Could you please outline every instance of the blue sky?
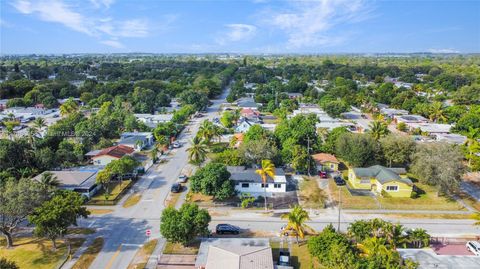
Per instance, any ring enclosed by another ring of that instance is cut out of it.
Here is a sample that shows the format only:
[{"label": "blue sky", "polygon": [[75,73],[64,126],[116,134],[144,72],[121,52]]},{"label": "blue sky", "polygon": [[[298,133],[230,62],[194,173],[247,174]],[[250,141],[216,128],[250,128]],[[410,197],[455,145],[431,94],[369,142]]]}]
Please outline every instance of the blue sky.
[{"label": "blue sky", "polygon": [[457,0],[445,1],[406,1],[322,0],[315,1],[231,0],[76,0],[0,0],[0,53],[106,53],[129,52],[179,53],[228,52],[255,53],[338,53],[387,52],[480,52],[480,0],[461,1]]}]

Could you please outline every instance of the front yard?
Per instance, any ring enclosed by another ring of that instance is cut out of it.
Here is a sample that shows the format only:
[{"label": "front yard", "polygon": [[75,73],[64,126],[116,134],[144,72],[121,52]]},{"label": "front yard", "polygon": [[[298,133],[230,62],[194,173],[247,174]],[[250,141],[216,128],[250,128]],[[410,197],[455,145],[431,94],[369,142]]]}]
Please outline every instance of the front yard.
[{"label": "front yard", "polygon": [[[351,195],[346,186],[337,186],[333,180],[334,179],[329,179],[329,189],[333,204],[338,205],[339,198],[341,202],[341,209],[379,209],[378,205],[374,198],[370,196],[355,196]],[[339,194],[340,191],[340,196]]]},{"label": "front yard", "polygon": [[[57,250],[53,252],[51,240],[31,237],[16,237],[14,240],[14,246],[11,250],[5,248],[6,243],[4,239],[0,239],[0,257],[4,257],[15,262],[19,268],[30,268],[47,269],[56,268],[67,258],[67,245],[62,241],[58,240],[57,245]],[[75,238],[70,240],[72,254],[81,246],[84,241],[84,238]]]},{"label": "front yard", "polygon": [[[313,258],[311,256],[308,250],[306,242],[301,242],[300,244],[292,243],[290,251],[291,259],[291,264],[295,269],[300,269],[320,268],[320,264]],[[276,241],[270,241],[270,245],[272,249],[272,253],[275,264],[278,262],[280,247],[280,242]],[[288,246],[288,244],[284,242],[284,248]]]},{"label": "front yard", "polygon": [[94,197],[92,197],[90,201],[87,202],[87,204],[94,205],[104,205],[108,204],[109,205],[116,204],[121,197],[125,192],[131,185],[133,183],[132,180],[126,180],[122,181],[116,181],[112,183],[111,183],[110,187],[111,191],[107,200],[104,194],[105,192],[106,191],[102,188]]},{"label": "front yard", "polygon": [[383,209],[406,210],[438,210],[451,211],[466,210],[463,206],[450,197],[441,196],[437,195],[437,190],[435,187],[420,183],[416,182],[415,184],[421,191],[418,198],[397,198],[377,196],[382,208]]},{"label": "front yard", "polygon": [[323,209],[327,200],[327,196],[323,190],[319,187],[316,178],[311,178],[305,177],[303,181],[300,184],[300,189],[298,193],[299,199],[300,204],[305,208],[314,209]]}]

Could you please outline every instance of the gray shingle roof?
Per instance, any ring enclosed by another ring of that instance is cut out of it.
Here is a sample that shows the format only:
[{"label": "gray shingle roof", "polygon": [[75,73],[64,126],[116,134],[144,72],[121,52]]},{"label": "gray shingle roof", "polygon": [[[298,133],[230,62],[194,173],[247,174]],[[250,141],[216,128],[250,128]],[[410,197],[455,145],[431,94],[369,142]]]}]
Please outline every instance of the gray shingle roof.
[{"label": "gray shingle roof", "polygon": [[367,168],[353,168],[353,172],[357,177],[366,178],[375,178],[382,184],[392,181],[397,181],[402,182],[409,185],[413,185],[413,182],[408,178],[403,178],[398,175],[401,174],[405,174],[406,170],[403,168],[389,168],[379,165],[375,165]]}]

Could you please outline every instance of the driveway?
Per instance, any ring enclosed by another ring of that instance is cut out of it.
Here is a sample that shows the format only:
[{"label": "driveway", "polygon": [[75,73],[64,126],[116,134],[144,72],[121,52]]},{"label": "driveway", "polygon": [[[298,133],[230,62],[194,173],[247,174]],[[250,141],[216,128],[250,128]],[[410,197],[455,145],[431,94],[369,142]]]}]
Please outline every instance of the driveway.
[{"label": "driveway", "polygon": [[480,202],[480,187],[470,182],[465,181],[461,182],[461,189],[467,193],[475,199]]}]

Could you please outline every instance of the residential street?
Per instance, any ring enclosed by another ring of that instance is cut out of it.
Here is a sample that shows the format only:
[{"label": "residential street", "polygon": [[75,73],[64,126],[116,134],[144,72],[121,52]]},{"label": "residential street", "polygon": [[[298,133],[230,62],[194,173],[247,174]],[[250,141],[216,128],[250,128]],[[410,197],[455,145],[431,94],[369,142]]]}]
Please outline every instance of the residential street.
[{"label": "residential street", "polygon": [[218,100],[212,100],[213,105],[209,107],[203,118],[193,120],[191,124],[186,127],[184,132],[180,135],[178,141],[184,145],[181,148],[175,149],[171,152],[166,163],[155,165],[137,182],[134,188],[137,188],[142,195],[141,201],[136,205],[129,208],[123,208],[121,202],[116,206],[114,212],[106,215],[92,217],[86,220],[81,220],[80,225],[85,227],[96,228],[98,232],[90,236],[95,237],[102,236],[105,240],[104,247],[92,264],[90,268],[113,268],[118,269],[123,268],[127,268],[139,247],[150,239],[146,235],[146,230],[151,229],[151,238],[160,238],[159,225],[159,221],[161,213],[164,208],[164,202],[170,191],[171,184],[176,181],[181,171],[188,162],[188,158],[186,150],[189,147],[190,141],[196,133],[201,122],[207,118],[212,118],[217,114],[220,104],[224,102],[225,98],[228,93],[228,88]]},{"label": "residential street", "polygon": [[[155,165],[137,182],[133,189],[142,194],[141,202],[129,208],[122,208],[123,201],[114,207],[114,212],[109,214],[91,217],[85,220],[80,220],[80,226],[98,229],[96,234],[89,235],[90,239],[101,236],[105,239],[105,246],[89,268],[103,268],[107,269],[114,268],[127,268],[139,248],[150,239],[160,238],[159,245],[163,245],[159,230],[161,212],[164,208],[164,201],[168,196],[171,184],[176,181],[178,176],[188,161],[186,149],[189,147],[190,141],[197,132],[200,122],[207,118],[212,118],[216,116],[220,105],[224,101],[228,90],[218,99],[212,101],[213,105],[209,107],[205,117],[193,120],[179,137],[179,141],[184,145],[180,148],[172,150],[168,157],[168,162]],[[458,236],[479,234],[479,229],[472,226],[473,221],[465,220],[421,219],[404,219],[400,220],[383,216],[377,212],[366,214],[344,211],[341,215],[341,229],[345,230],[348,224],[357,219],[377,217],[401,223],[410,228],[424,228],[434,236]],[[228,223],[236,225],[246,230],[266,232],[267,235],[275,236],[286,221],[280,219],[281,211],[270,216],[264,214],[260,211],[250,211],[232,210],[222,216],[214,216],[209,228],[213,230],[217,223]],[[308,224],[316,230],[320,230],[331,223],[336,227],[338,220],[337,210],[329,209],[317,214],[311,214],[311,220]],[[63,268],[70,268],[75,260],[66,264]],[[146,230],[151,230],[150,238],[146,234]],[[157,251],[161,250],[157,246]]]}]

